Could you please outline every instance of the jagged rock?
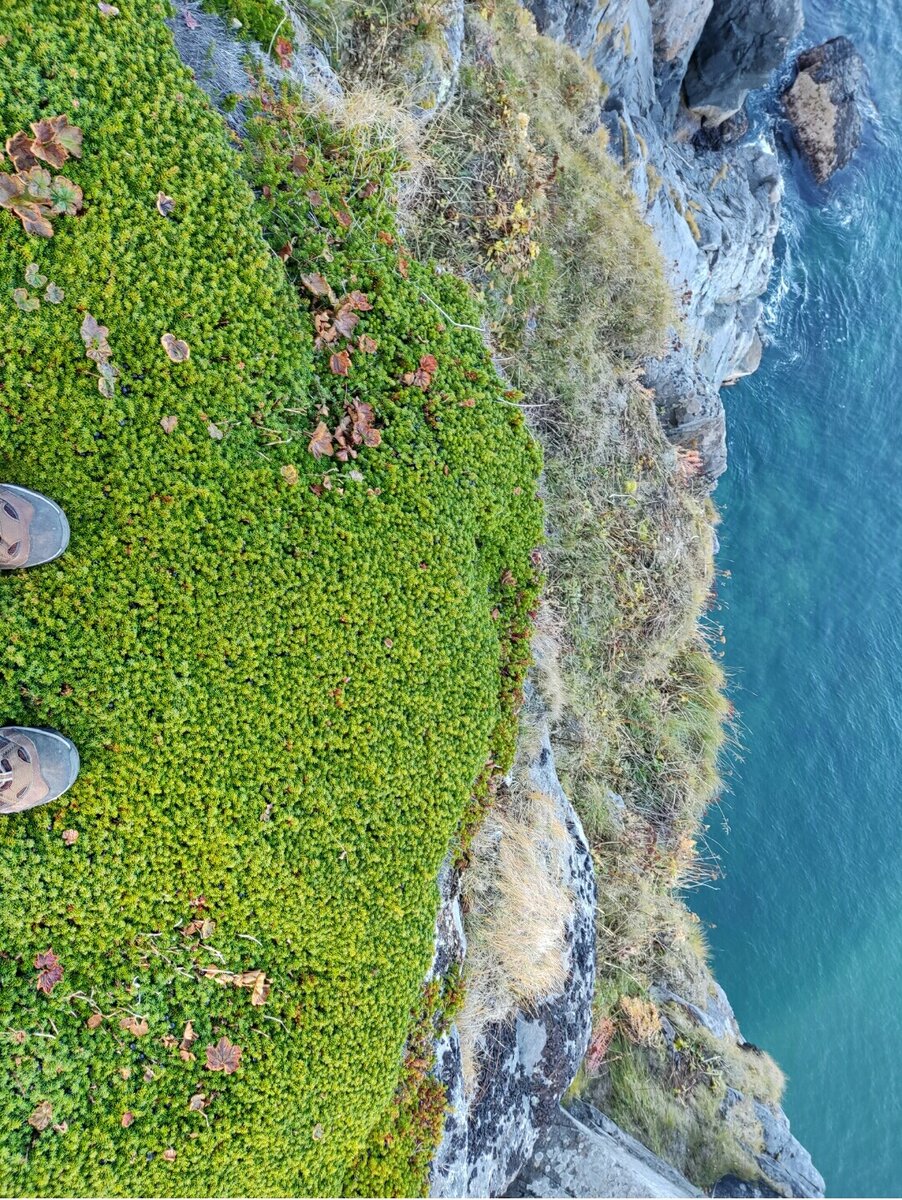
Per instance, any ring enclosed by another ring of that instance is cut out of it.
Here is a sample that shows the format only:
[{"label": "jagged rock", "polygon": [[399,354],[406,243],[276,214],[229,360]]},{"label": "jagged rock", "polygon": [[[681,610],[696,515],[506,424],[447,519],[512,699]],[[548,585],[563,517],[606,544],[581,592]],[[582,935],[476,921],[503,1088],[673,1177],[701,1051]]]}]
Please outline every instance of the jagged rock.
[{"label": "jagged rock", "polygon": [[658,98],[665,112],[672,117],[679,101],[680,90],[689,61],[713,6],[713,0],[650,0],[653,34],[655,69]]},{"label": "jagged rock", "polygon": [[711,1192],[712,1197],[728,1197],[737,1200],[756,1200],[756,1198],[764,1198],[779,1197],[783,1194],[758,1181],[752,1182],[744,1180],[733,1174],[727,1174],[716,1182]]},{"label": "jagged rock", "polygon": [[441,109],[454,92],[462,58],[465,23],[464,0],[438,0],[431,8],[430,36],[412,39],[403,51],[399,65],[400,74],[411,115],[424,122],[431,120]]},{"label": "jagged rock", "polygon": [[801,53],[796,60],[797,75],[781,96],[797,142],[818,183],[824,183],[838,170],[847,165],[861,141],[863,120],[862,108],[867,76],[864,62],[848,38],[838,37]]},{"label": "jagged rock", "polygon": [[558,1110],[552,1122],[541,1133],[532,1155],[505,1194],[511,1197],[697,1197],[703,1195],[669,1165],[620,1129],[616,1124],[591,1105],[577,1102],[568,1111]]},{"label": "jagged rock", "polygon": [[744,0],[716,0],[690,62],[685,79],[685,92],[688,106],[711,124],[718,124],[739,110],[751,89],[762,86],[784,59],[791,41],[801,32],[803,21],[802,0],[757,0],[756,4]]},{"label": "jagged rock", "polygon": [[[542,1129],[554,1121],[560,1099],[574,1078],[588,1044],[595,973],[595,883],[592,859],[580,822],[558,780],[547,730],[543,728],[538,748],[527,769],[528,785],[556,799],[557,816],[570,834],[565,876],[574,904],[565,939],[570,970],[562,993],[517,1014],[513,1020],[491,1026],[483,1037],[487,1052],[481,1063],[478,1081],[471,1098],[464,1094],[459,1040],[454,1028],[438,1044],[436,1072],[448,1089],[449,1107],[443,1139],[432,1165],[432,1196],[488,1196],[502,1193],[528,1158]],[[445,877],[437,931],[436,962],[453,959],[461,950],[453,887]]]},{"label": "jagged rock", "polygon": [[757,1157],[757,1162],[766,1180],[776,1186],[785,1188],[791,1197],[822,1197],[826,1188],[823,1178],[814,1166],[810,1154],[791,1133],[788,1119],[781,1108],[775,1108],[756,1102],[754,1106],[756,1115],[761,1123],[764,1141],[763,1150]]}]

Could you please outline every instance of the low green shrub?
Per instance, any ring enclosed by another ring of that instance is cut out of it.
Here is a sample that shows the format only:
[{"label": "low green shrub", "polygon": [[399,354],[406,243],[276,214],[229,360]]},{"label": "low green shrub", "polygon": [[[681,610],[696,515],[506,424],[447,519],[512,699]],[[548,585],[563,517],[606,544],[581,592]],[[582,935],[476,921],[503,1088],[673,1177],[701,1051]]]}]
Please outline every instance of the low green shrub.
[{"label": "low green shrub", "polygon": [[[372,1131],[391,1111],[408,1023],[430,958],[437,870],[483,766],[508,756],[536,586],[538,457],[513,398],[504,394],[480,339],[478,314],[458,281],[407,259],[393,224],[385,154],[274,98],[264,98],[242,159],[176,58],[156,0],[133,0],[115,17],[79,0],[24,0],[0,16],[0,128],[5,138],[45,114],[65,113],[84,130],[83,159],[66,167],[84,194],[83,212],[59,220],[52,240],[29,237],[10,213],[0,211],[0,464],[4,478],[54,495],[71,518],[73,543],[57,563],[2,580],[4,651],[0,680],[4,721],[54,726],[76,739],[83,774],[63,801],[0,823],[0,1178],[5,1194],[199,1195],[337,1194],[355,1172]],[[300,283],[319,273],[337,295],[364,294],[345,374],[334,373],[331,348],[315,349],[313,314],[341,306]],[[380,445],[353,445],[357,458],[314,457],[307,445],[320,421],[333,432],[354,404],[369,403]],[[104,327],[118,376],[105,396],[79,331],[89,314]],[[12,300],[32,261],[65,297],[25,313]],[[64,976],[42,992],[36,960],[51,949]],[[224,1039],[242,1052],[224,1071],[206,1051]],[[188,361],[172,361],[160,341],[167,332],[190,349]],[[428,388],[403,380],[431,355]],[[157,210],[158,192],[175,201],[170,216]],[[267,999],[250,988],[264,971]]]}]

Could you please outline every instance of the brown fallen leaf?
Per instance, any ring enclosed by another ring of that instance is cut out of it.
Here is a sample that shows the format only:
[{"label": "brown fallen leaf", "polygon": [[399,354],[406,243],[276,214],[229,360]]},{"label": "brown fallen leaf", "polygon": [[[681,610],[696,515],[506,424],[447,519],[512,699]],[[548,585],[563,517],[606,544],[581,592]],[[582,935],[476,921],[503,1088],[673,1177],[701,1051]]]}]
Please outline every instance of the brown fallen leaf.
[{"label": "brown fallen leaf", "polygon": [[284,262],[288,260],[291,256],[293,248],[291,242],[285,242],[277,252],[277,256]]},{"label": "brown fallen leaf", "polygon": [[19,218],[26,233],[36,236],[49,238],[53,236],[53,228],[48,217],[48,210],[36,202],[34,203],[21,203],[11,206],[13,213]]},{"label": "brown fallen leaf", "polygon": [[287,71],[291,66],[293,47],[292,43],[287,39],[283,37],[276,38],[274,49],[280,65],[281,69]]},{"label": "brown fallen leaf", "polygon": [[28,1119],[28,1124],[32,1126],[37,1132],[42,1132],[49,1127],[52,1121],[53,1111],[51,1103],[45,1100],[38,1104]]},{"label": "brown fallen leaf", "polygon": [[312,437],[308,445],[308,449],[317,459],[326,456],[331,457],[334,452],[332,442],[332,436],[325,422],[320,421],[316,428]]},{"label": "brown fallen leaf", "polygon": [[120,1020],[120,1028],[127,1032],[131,1033],[137,1037],[143,1037],[148,1033],[149,1029],[148,1022],[143,1018],[136,1018],[131,1015]]},{"label": "brown fallen leaf", "polygon": [[67,829],[62,832],[61,838],[66,846],[72,846],[78,841],[79,835],[79,831],[72,829]]},{"label": "brown fallen leaf", "polygon": [[192,1111],[203,1111],[207,1104],[207,1097],[202,1093],[196,1093],[189,1099],[189,1109]]},{"label": "brown fallen leaf", "polygon": [[93,1012],[86,1022],[86,1027],[92,1030],[98,1028],[103,1021],[104,1018],[102,1013],[98,1012]]},{"label": "brown fallen leaf", "polygon": [[372,311],[372,306],[366,296],[358,290],[352,290],[347,296],[343,297],[340,303],[342,307],[347,307],[359,311]]},{"label": "brown fallen leaf", "polygon": [[215,1046],[206,1046],[206,1068],[211,1071],[221,1071],[227,1075],[234,1073],[238,1068],[242,1054],[242,1048],[231,1043],[227,1037],[222,1036]]},{"label": "brown fallen leaf", "polygon": [[124,1128],[129,1128],[133,1123],[135,1119],[134,1114],[129,1111],[125,1111],[122,1115],[120,1124]]},{"label": "brown fallen leaf", "polygon": [[346,349],[330,355],[330,369],[332,373],[342,376],[348,376],[351,364],[350,355]]},{"label": "brown fallen leaf", "polygon": [[302,151],[298,151],[292,157],[290,164],[291,170],[297,174],[301,174],[306,171],[309,165],[309,157]]},{"label": "brown fallen leaf", "polygon": [[408,386],[416,386],[425,391],[431,385],[432,378],[428,371],[419,368],[412,372],[406,372],[402,378],[402,382]]},{"label": "brown fallen leaf", "polygon": [[314,189],[307,192],[308,200],[313,207],[318,207],[323,203],[323,199],[320,193]]},{"label": "brown fallen leaf", "polygon": [[202,940],[207,940],[215,933],[216,923],[212,918],[207,918],[203,919],[195,919],[189,922],[185,927],[183,932],[187,936],[198,934]]},{"label": "brown fallen leaf", "polygon": [[104,2],[104,0],[98,0],[98,10],[102,16],[111,17],[117,17],[120,13],[119,7]]},{"label": "brown fallen leaf", "polygon": [[6,140],[5,146],[8,155],[12,161],[17,172],[25,172],[38,161],[33,151],[33,141],[25,132],[20,130]]},{"label": "brown fallen leaf", "polygon": [[356,313],[346,308],[341,308],[336,315],[334,325],[334,329],[345,338],[350,339],[360,319]]},{"label": "brown fallen leaf", "polygon": [[162,417],[159,423],[165,433],[170,434],[174,431],[178,424],[178,417],[174,415],[171,415]]},{"label": "brown fallen leaf", "polygon": [[11,208],[24,193],[24,184],[20,176],[0,173],[0,208]]},{"label": "brown fallen leaf", "polygon": [[175,1148],[167,1148],[162,1155],[163,1159],[168,1162],[175,1162],[177,1155]]},{"label": "brown fallen leaf", "polygon": [[372,337],[367,334],[360,334],[357,345],[359,350],[363,353],[371,354],[376,352],[378,348],[378,343]]},{"label": "brown fallen leaf", "polygon": [[271,985],[266,979],[264,971],[253,972],[256,976],[252,985],[250,1001],[252,1006],[262,1006],[268,998],[271,990]]},{"label": "brown fallen leaf", "polygon": [[173,334],[166,332],[160,337],[161,344],[170,360],[176,363],[182,363],[186,361],[190,358],[190,348],[187,342],[183,340],[175,338]]},{"label": "brown fallen leaf", "polygon": [[37,982],[37,989],[47,995],[51,994],[54,988],[63,978],[64,970],[51,947],[48,950],[35,956],[34,964],[40,973]]},{"label": "brown fallen leaf", "polygon": [[171,1034],[165,1034],[161,1040],[161,1041],[165,1049],[174,1049],[178,1044],[178,1040]]},{"label": "brown fallen leaf", "polygon": [[188,1021],[185,1025],[180,1045],[180,1049],[188,1051],[197,1039],[197,1035],[193,1029],[192,1021]]},{"label": "brown fallen leaf", "polygon": [[209,435],[213,440],[220,441],[224,439],[224,433],[214,422],[209,422],[207,425],[207,431]]},{"label": "brown fallen leaf", "polygon": [[419,365],[422,370],[427,371],[430,375],[434,375],[438,369],[438,363],[434,356],[430,354],[425,354],[420,358]]},{"label": "brown fallen leaf", "polygon": [[156,199],[156,207],[158,212],[165,217],[169,217],[175,209],[175,199],[161,191],[158,191]]},{"label": "brown fallen leaf", "polygon": [[83,136],[80,128],[69,124],[67,115],[51,117],[30,124],[34,135],[32,142],[32,153],[56,169],[60,169],[70,156],[77,158],[82,157],[82,144]]},{"label": "brown fallen leaf", "polygon": [[293,486],[298,482],[299,474],[297,468],[291,464],[285,464],[280,469],[280,473],[282,477],[289,486]]},{"label": "brown fallen leaf", "polygon": [[351,212],[345,209],[337,209],[333,211],[336,218],[343,228],[350,229],[353,223],[353,218]]},{"label": "brown fallen leaf", "polygon": [[306,274],[301,276],[301,281],[308,290],[316,296],[328,296],[334,303],[335,297],[331,287],[321,274],[315,273]]}]

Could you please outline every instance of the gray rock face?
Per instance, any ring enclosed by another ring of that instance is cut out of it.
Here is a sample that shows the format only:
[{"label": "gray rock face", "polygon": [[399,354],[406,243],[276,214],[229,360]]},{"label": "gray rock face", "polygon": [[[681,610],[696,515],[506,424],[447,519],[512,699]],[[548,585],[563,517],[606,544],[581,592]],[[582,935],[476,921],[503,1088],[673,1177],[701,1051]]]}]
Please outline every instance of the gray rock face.
[{"label": "gray rock face", "polygon": [[848,164],[861,141],[863,121],[862,109],[866,88],[866,69],[861,57],[847,37],[837,37],[800,54],[796,60],[797,72],[794,82],[782,93],[782,99],[800,149],[818,183],[824,183],[837,171]]},{"label": "gray rock face", "polygon": [[576,1103],[567,1111],[557,1110],[553,1120],[541,1133],[531,1158],[505,1193],[512,1197],[697,1197],[703,1195],[669,1165],[652,1153],[591,1105]]},{"label": "gray rock face", "polygon": [[786,56],[790,43],[801,32],[803,21],[802,0],[757,0],[756,4],[744,0],[716,0],[689,65],[684,84],[688,105],[709,123],[718,124],[741,108],[750,90],[763,86]]},{"label": "gray rock face", "polygon": [[814,1166],[810,1154],[791,1133],[789,1122],[783,1110],[756,1103],[755,1112],[762,1126],[764,1137],[764,1150],[758,1157],[758,1163],[768,1181],[785,1188],[792,1197],[820,1197],[824,1195],[825,1185],[823,1178]]},{"label": "gray rock face", "polygon": [[690,59],[713,6],[713,0],[650,0],[653,34],[655,66],[658,98],[665,112],[672,118],[678,104],[680,91]]},{"label": "gray rock face", "polygon": [[[517,1014],[512,1020],[490,1027],[483,1038],[487,1048],[474,1092],[469,1098],[464,1091],[459,1038],[454,1028],[438,1044],[436,1072],[448,1091],[449,1107],[443,1141],[433,1161],[431,1191],[432,1196],[486,1196],[502,1194],[530,1155],[541,1131],[554,1122],[561,1097],[574,1077],[588,1045],[595,974],[595,916],[596,894],[593,863],[580,822],[558,781],[547,731],[543,731],[538,751],[527,769],[528,784],[556,799],[557,815],[569,834],[566,882],[575,902],[567,933],[568,978],[562,993]],[[436,970],[443,970],[441,964],[460,960],[466,948],[453,874],[442,873],[442,903],[437,928]]]}]

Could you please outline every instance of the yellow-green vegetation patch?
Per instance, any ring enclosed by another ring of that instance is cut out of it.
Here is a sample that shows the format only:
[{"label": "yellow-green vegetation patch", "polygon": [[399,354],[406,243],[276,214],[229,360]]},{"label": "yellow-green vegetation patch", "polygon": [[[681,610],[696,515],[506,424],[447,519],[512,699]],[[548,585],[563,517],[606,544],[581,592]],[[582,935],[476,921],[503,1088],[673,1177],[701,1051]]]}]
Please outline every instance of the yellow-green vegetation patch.
[{"label": "yellow-green vegetation patch", "polygon": [[195,1195],[338,1194],[349,1180],[366,1191],[364,1146],[392,1111],[408,1021],[430,959],[438,868],[485,762],[505,759],[536,587],[532,550],[540,537],[536,452],[481,343],[479,315],[459,283],[408,258],[392,222],[386,153],[272,98],[264,98],[242,155],[176,60],[160,3],[132,0],[113,16],[81,0],[23,1],[0,16],[0,130],[4,138],[63,113],[83,132],[82,156],[64,169],[83,194],[80,212],[56,214],[50,239],[29,235],[11,211],[0,211],[0,452],[3,478],[53,495],[72,521],[72,546],[56,564],[2,579],[4,648],[0,685],[4,721],[58,727],[80,746],[83,774],[61,802],[0,822],[0,1179],[7,1194]]}]

